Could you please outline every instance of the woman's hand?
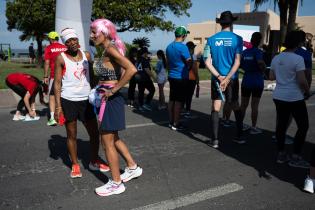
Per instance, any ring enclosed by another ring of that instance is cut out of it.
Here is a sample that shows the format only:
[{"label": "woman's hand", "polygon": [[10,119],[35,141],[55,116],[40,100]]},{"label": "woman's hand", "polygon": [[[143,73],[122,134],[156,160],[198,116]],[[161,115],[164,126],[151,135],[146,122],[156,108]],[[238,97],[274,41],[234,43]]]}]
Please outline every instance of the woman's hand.
[{"label": "woman's hand", "polygon": [[54,118],[56,121],[57,122],[59,122],[60,114],[63,114],[63,111],[61,107],[58,107],[55,109]]},{"label": "woman's hand", "polygon": [[102,93],[102,100],[103,98],[106,102],[108,99],[108,98],[114,95],[114,91],[113,93],[112,89],[98,88],[98,91]]},{"label": "woman's hand", "polygon": [[36,117],[36,111],[35,110],[31,110],[29,113],[29,116],[33,118]]}]

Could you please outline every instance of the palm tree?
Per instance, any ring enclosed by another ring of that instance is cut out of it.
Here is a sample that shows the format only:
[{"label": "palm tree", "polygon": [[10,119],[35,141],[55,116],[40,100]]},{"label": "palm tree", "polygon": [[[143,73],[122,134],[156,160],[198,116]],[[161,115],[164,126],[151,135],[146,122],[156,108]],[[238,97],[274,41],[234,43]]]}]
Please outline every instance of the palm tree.
[{"label": "palm tree", "polygon": [[[278,5],[278,6],[280,13],[280,37],[281,43],[283,43],[285,39],[286,33],[288,32],[296,29],[296,19],[298,6],[299,0],[273,0],[274,2],[274,6]],[[261,5],[264,3],[269,2],[269,0],[251,0],[255,5],[255,10]],[[303,2],[303,1],[304,0],[301,0],[301,6]]]},{"label": "palm tree", "polygon": [[150,45],[150,40],[146,37],[137,37],[139,38],[135,38],[132,42],[133,44],[138,46],[139,48],[148,47],[149,49]]},{"label": "palm tree", "polygon": [[[287,30],[288,22],[288,15],[289,2],[292,0],[273,0],[274,2],[274,10],[277,4],[279,9],[280,15],[280,44],[284,43],[285,38]],[[264,3],[271,1],[269,0],[250,0],[255,3],[254,4],[255,10]],[[295,0],[297,1],[299,0]]]}]

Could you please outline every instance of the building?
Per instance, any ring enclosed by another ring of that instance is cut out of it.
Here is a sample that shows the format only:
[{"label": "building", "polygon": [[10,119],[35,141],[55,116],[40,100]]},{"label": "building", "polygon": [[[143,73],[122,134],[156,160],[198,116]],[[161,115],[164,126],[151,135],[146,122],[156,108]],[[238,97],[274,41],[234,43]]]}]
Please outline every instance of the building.
[{"label": "building", "polygon": [[[264,11],[250,12],[250,4],[246,3],[244,8],[244,12],[237,13],[233,13],[233,15],[238,17],[238,20],[233,23],[237,25],[259,26],[259,29],[262,34],[263,38],[263,44],[271,44],[274,50],[277,48],[279,40],[277,40],[280,28],[280,18],[278,14],[271,10]],[[210,20],[205,22],[188,24],[188,29],[190,33],[187,38],[187,41],[193,41],[197,45],[195,53],[197,54],[201,54],[206,43],[207,38],[220,31],[221,29],[220,25],[214,21]],[[296,20],[298,27],[306,32],[310,41],[314,47],[315,39],[315,23],[315,16],[297,16]]]}]

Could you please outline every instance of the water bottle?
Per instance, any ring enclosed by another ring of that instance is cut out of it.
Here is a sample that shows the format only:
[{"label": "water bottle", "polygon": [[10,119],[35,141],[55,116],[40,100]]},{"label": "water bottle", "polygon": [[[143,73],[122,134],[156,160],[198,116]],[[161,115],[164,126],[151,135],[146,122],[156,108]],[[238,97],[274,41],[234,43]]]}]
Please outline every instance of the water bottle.
[{"label": "water bottle", "polygon": [[219,83],[218,81],[215,81],[215,83],[217,90],[219,93],[220,98],[224,103],[225,101],[225,97],[224,93],[223,93]]}]

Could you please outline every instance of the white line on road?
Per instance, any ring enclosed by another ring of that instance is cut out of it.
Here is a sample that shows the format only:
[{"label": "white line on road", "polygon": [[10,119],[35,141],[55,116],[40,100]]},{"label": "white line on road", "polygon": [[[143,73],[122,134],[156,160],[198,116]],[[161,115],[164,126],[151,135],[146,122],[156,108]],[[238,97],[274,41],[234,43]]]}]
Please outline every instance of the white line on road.
[{"label": "white line on road", "polygon": [[133,209],[134,210],[169,210],[178,208],[186,206],[193,204],[213,198],[222,196],[231,193],[242,190],[243,188],[244,187],[236,183],[230,183],[225,185],[224,185],[213,188],[210,188],[206,190],[200,191],[190,194],[173,199],[163,201],[145,206]]},{"label": "white line on road", "polygon": [[[144,127],[149,126],[160,125],[167,124],[170,122],[168,121],[159,121],[158,122],[150,123],[152,122],[148,123],[136,124],[127,125],[126,127],[129,128],[133,128]],[[189,119],[196,119],[199,117],[197,116],[193,116]]]}]

